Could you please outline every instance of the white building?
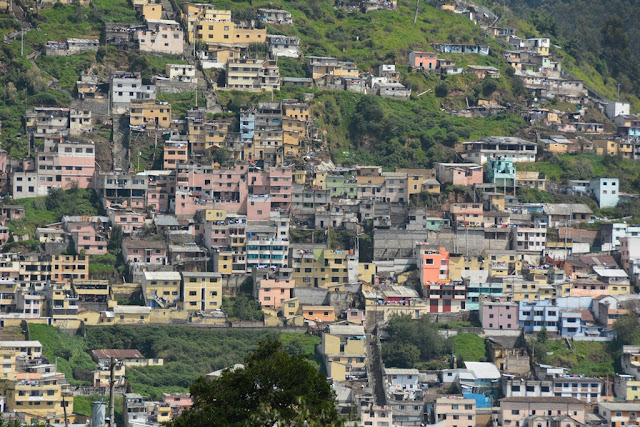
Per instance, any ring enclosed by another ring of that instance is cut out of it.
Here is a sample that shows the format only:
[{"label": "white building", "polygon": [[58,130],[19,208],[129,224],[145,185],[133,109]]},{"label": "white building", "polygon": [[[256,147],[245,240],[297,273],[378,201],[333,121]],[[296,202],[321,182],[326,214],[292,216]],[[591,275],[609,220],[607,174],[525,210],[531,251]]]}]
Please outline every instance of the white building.
[{"label": "white building", "polygon": [[514,163],[529,162],[535,162],[537,151],[537,144],[520,138],[512,137],[488,137],[477,140],[462,143],[463,149],[462,156],[467,160],[483,166],[490,157],[500,158],[498,157],[513,159]]},{"label": "white building", "polygon": [[123,114],[130,109],[130,100],[155,100],[155,85],[143,85],[140,73],[116,72],[111,75],[110,84],[110,91],[112,112],[119,114]]},{"label": "white building", "polygon": [[147,29],[136,31],[134,38],[138,43],[139,50],[145,52],[149,52],[178,55],[183,53],[184,49],[184,39],[182,30],[178,22],[171,20],[155,20],[151,19],[147,21]]},{"label": "white building", "polygon": [[640,237],[624,237],[620,239],[620,250],[622,267],[629,276],[632,283],[637,283],[640,272]]},{"label": "white building", "polygon": [[171,80],[175,80],[184,82],[197,83],[196,72],[196,68],[194,65],[184,64],[166,64],[165,75]]}]

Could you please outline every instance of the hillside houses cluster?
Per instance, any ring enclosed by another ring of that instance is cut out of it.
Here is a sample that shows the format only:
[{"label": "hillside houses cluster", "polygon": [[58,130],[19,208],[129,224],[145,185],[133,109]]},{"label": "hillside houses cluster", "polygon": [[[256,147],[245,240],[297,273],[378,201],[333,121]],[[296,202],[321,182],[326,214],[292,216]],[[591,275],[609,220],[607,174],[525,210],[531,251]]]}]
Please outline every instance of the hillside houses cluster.
[{"label": "hillside houses cluster", "polygon": [[[539,335],[570,347],[578,343],[610,343],[616,339],[616,320],[639,311],[640,225],[598,218],[594,208],[611,209],[638,196],[621,191],[625,183],[611,174],[560,183],[531,168],[536,162],[558,154],[586,153],[640,159],[640,119],[631,113],[629,103],[599,101],[594,107],[583,105],[589,90],[552,60],[549,38],[520,39],[513,30],[496,27],[497,17],[481,6],[446,0],[442,7],[486,27],[489,35],[505,43],[504,57],[535,96],[576,103],[576,111],[560,112],[532,105],[521,114],[528,122],[544,122],[550,130],[533,141],[524,137],[490,136],[453,144],[451,161],[434,162],[432,168],[385,168],[360,161],[338,164],[329,160],[327,137],[316,125],[310,90],[295,99],[253,98],[226,110],[211,107],[214,91],[270,92],[285,87],[347,91],[401,100],[411,99],[412,89],[401,83],[405,64],[380,64],[374,74],[361,72],[355,62],[336,57],[304,56],[299,37],[266,33],[296,25],[289,11],[259,8],[256,22],[239,22],[230,11],[207,4],[185,3],[175,16],[167,16],[166,3],[132,0],[144,25],[105,24],[104,39],[110,46],[171,57],[161,75],[149,76],[142,72],[114,71],[105,80],[84,72],[77,83],[77,96],[88,108],[26,107],[24,126],[29,142],[26,158],[15,159],[0,149],[0,313],[0,329],[43,323],[74,334],[88,326],[177,325],[212,328],[285,328],[318,336],[317,352],[342,414],[351,414],[357,426],[634,426],[640,409],[640,346],[623,345],[616,376],[585,375],[567,367],[537,363],[532,339]],[[0,356],[5,358],[0,380],[0,413],[9,418],[58,425],[85,421],[73,411],[73,394],[80,393],[53,360],[44,358],[42,342],[0,340]],[[188,393],[166,393],[154,401],[130,390],[129,377],[138,366],[161,367],[165,361],[147,357],[135,349],[92,349],[92,366],[83,373],[91,395],[106,395],[112,382],[122,398],[124,425],[160,427],[194,403]],[[459,360],[454,354],[419,369],[395,366],[380,352],[387,323],[398,314],[445,324],[441,335],[473,334],[483,339],[487,352],[478,360]],[[486,84],[502,77],[499,68],[478,64],[456,65],[461,54],[470,62],[490,56],[489,45],[473,43],[442,42],[408,53],[409,71],[446,75],[465,74]],[[77,189],[93,192],[100,209],[97,215],[71,214],[31,224],[51,191]],[[45,54],[60,57],[99,48],[99,40],[70,38],[46,43]],[[105,167],[91,134],[112,125],[113,166]],[[337,1],[334,7],[368,12],[398,8],[395,0]],[[183,103],[162,101],[165,93],[198,92],[205,87],[207,104],[185,108]],[[456,116],[496,115],[508,108],[482,99]],[[304,65],[306,77],[281,77],[277,57],[294,58]],[[228,311],[243,295],[259,308],[254,320],[239,318]],[[532,189],[567,196],[564,203],[533,203],[520,196]],[[596,107],[615,123],[617,129],[585,118]],[[264,44],[264,57],[254,57],[256,44]],[[141,140],[154,150],[143,155]],[[211,81],[223,69],[224,79]]]}]

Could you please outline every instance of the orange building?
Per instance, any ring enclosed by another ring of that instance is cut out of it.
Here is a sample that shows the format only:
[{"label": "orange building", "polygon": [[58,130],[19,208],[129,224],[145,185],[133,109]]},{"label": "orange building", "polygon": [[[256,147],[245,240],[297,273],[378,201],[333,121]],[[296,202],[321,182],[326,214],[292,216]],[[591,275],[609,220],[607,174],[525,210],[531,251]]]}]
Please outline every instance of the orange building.
[{"label": "orange building", "polygon": [[303,306],[302,310],[303,318],[306,320],[313,321],[319,323],[328,323],[335,322],[336,318],[335,313],[335,308],[331,306]]}]

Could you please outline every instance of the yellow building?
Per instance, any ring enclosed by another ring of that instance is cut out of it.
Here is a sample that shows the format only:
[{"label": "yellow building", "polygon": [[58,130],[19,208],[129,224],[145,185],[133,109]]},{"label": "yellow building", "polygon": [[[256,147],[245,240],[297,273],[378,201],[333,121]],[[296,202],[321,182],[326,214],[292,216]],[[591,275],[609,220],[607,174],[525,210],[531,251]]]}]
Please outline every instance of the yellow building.
[{"label": "yellow building", "polygon": [[328,288],[339,284],[350,283],[350,268],[357,272],[358,264],[357,256],[349,251],[342,251],[327,249],[316,249],[312,251],[296,250],[293,251],[293,261],[292,266],[293,270],[292,277],[295,281],[297,287],[315,287]]},{"label": "yellow building", "polygon": [[297,170],[292,172],[292,177],[294,185],[295,184],[299,184],[304,185],[306,182],[306,171],[304,170]]},{"label": "yellow building", "polygon": [[618,154],[618,144],[616,141],[608,140],[593,140],[593,144],[596,154],[601,155],[605,155],[614,156]]},{"label": "yellow building", "polygon": [[70,284],[72,280],[82,280],[89,279],[89,257],[85,255],[55,255],[51,257],[51,280],[57,282],[62,282],[68,284]]},{"label": "yellow building", "polygon": [[140,130],[144,129],[148,130],[163,129],[169,129],[171,122],[171,106],[169,103],[152,100],[131,100],[130,105],[130,125],[133,129]]},{"label": "yellow building", "polygon": [[0,281],[0,310],[4,312],[10,308],[15,307],[16,301],[17,282],[13,280],[7,279]]},{"label": "yellow building", "polygon": [[287,319],[291,318],[300,314],[300,306],[298,298],[292,298],[287,300],[283,301],[282,312],[283,317]]},{"label": "yellow building", "polygon": [[[93,386],[98,387],[109,387],[110,383],[110,370],[109,366],[99,366],[93,373]],[[126,366],[122,363],[115,363],[114,370],[115,381],[116,387],[123,386],[125,385]]]},{"label": "yellow building", "polygon": [[51,284],[46,290],[45,309],[43,310],[49,317],[56,318],[64,317],[65,318],[78,316],[78,297],[74,297],[71,289],[71,285],[63,284]]},{"label": "yellow building", "polygon": [[161,20],[163,11],[161,3],[151,3],[140,6],[140,11],[142,15],[145,20]]},{"label": "yellow building", "polygon": [[504,287],[503,295],[511,296],[513,301],[531,301],[548,300],[554,298],[554,286],[544,283],[540,283],[532,281],[512,280],[506,280],[503,285]]},{"label": "yellow building", "polygon": [[80,303],[85,302],[105,303],[109,300],[110,294],[109,280],[73,280],[72,285],[74,295],[77,296]]},{"label": "yellow building", "polygon": [[182,298],[182,309],[190,311],[208,311],[222,308],[222,277],[220,273],[200,272],[182,272],[182,288],[181,292]]},{"label": "yellow building", "polygon": [[20,413],[26,423],[57,423],[61,424],[65,422],[65,407],[68,421],[73,423],[73,394],[62,387],[67,382],[63,373],[56,372],[56,367],[52,364],[33,364],[15,372],[14,378],[3,382],[0,393],[4,398],[6,412],[13,412]]},{"label": "yellow building", "polygon": [[180,273],[173,271],[167,271],[163,272],[145,272],[142,284],[143,293],[146,305],[153,308],[157,307],[164,308],[175,306],[180,298],[181,283],[182,279]]},{"label": "yellow building", "polygon": [[375,277],[377,273],[377,265],[374,263],[358,263],[358,280],[364,282],[368,284],[375,284]]},{"label": "yellow building", "polygon": [[344,381],[348,379],[360,378],[362,375],[366,375],[365,336],[364,327],[359,325],[329,325],[328,332],[323,333],[320,352],[323,356],[326,365],[327,377],[335,381]]},{"label": "yellow building", "polygon": [[266,43],[266,28],[257,28],[229,21],[200,20],[196,20],[193,27],[188,30],[188,38],[191,43],[194,39],[209,44],[225,44],[242,45],[247,46],[253,43]]},{"label": "yellow building", "polygon": [[[127,324],[150,324],[150,315],[151,309],[150,307],[134,306],[113,306],[114,323]],[[112,322],[100,322],[105,324]]]}]

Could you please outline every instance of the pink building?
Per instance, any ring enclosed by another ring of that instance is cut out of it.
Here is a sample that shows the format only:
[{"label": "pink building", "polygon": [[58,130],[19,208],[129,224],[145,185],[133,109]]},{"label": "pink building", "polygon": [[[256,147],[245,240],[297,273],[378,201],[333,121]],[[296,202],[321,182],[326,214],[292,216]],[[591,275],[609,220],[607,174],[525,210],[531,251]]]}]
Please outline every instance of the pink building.
[{"label": "pink building", "polygon": [[19,220],[24,218],[25,214],[25,210],[24,206],[18,205],[3,205],[0,209],[1,210],[0,215],[1,219],[12,220]]},{"label": "pink building", "polygon": [[258,300],[262,307],[272,308],[278,310],[282,309],[284,301],[293,298],[293,291],[295,287],[295,280],[262,279],[259,284],[258,295]]},{"label": "pink building", "polygon": [[108,214],[110,220],[113,226],[117,225],[121,226],[124,234],[130,234],[134,233],[143,227],[148,214],[141,212],[131,212],[123,210],[118,210],[110,208]]},{"label": "pink building", "polygon": [[450,215],[454,224],[458,227],[484,227],[484,222],[483,205],[480,203],[454,203],[450,205]]},{"label": "pink building", "polygon": [[364,310],[354,309],[350,309],[346,311],[346,318],[348,323],[351,323],[364,326],[366,318]]},{"label": "pink building", "polygon": [[290,208],[292,187],[292,170],[284,168],[273,168],[267,171],[250,171],[246,165],[237,165],[232,169],[217,169],[209,167],[187,165],[178,168],[176,185],[175,208],[175,215],[193,216],[196,212],[206,209],[223,209],[232,214],[249,214],[248,195],[262,196],[269,201],[265,204],[261,199],[258,207],[251,209],[252,215],[257,219],[268,219],[270,211],[283,211],[288,212]]},{"label": "pink building", "polygon": [[173,407],[177,407],[177,412],[174,416],[179,416],[184,409],[190,408],[193,404],[193,399],[189,393],[183,393],[175,392],[173,393],[162,393],[162,401],[169,404]]},{"label": "pink building", "polygon": [[146,205],[152,207],[155,212],[165,213],[172,210],[171,201],[175,198],[176,184],[176,177],[172,171],[166,170],[159,171],[145,171],[137,175],[145,175],[148,179],[148,185]]},{"label": "pink building", "polygon": [[128,238],[123,240],[122,246],[123,256],[127,263],[142,263],[167,265],[167,248],[164,241],[152,240],[144,240]]},{"label": "pink building", "polygon": [[436,163],[435,165],[437,181],[442,184],[447,184],[463,186],[471,186],[483,183],[483,167],[479,165],[471,163]]},{"label": "pink building", "polygon": [[64,230],[71,234],[76,252],[84,251],[88,255],[104,255],[107,251],[108,241],[105,234],[108,218],[99,216],[63,216]]},{"label": "pink building", "polygon": [[409,66],[413,68],[423,68],[427,70],[436,70],[438,61],[437,57],[437,53],[431,52],[416,51],[412,51],[409,55]]},{"label": "pink building", "polygon": [[510,301],[505,297],[483,297],[479,303],[479,319],[484,329],[490,329],[515,330],[519,329],[519,318],[518,305],[516,302]]}]

